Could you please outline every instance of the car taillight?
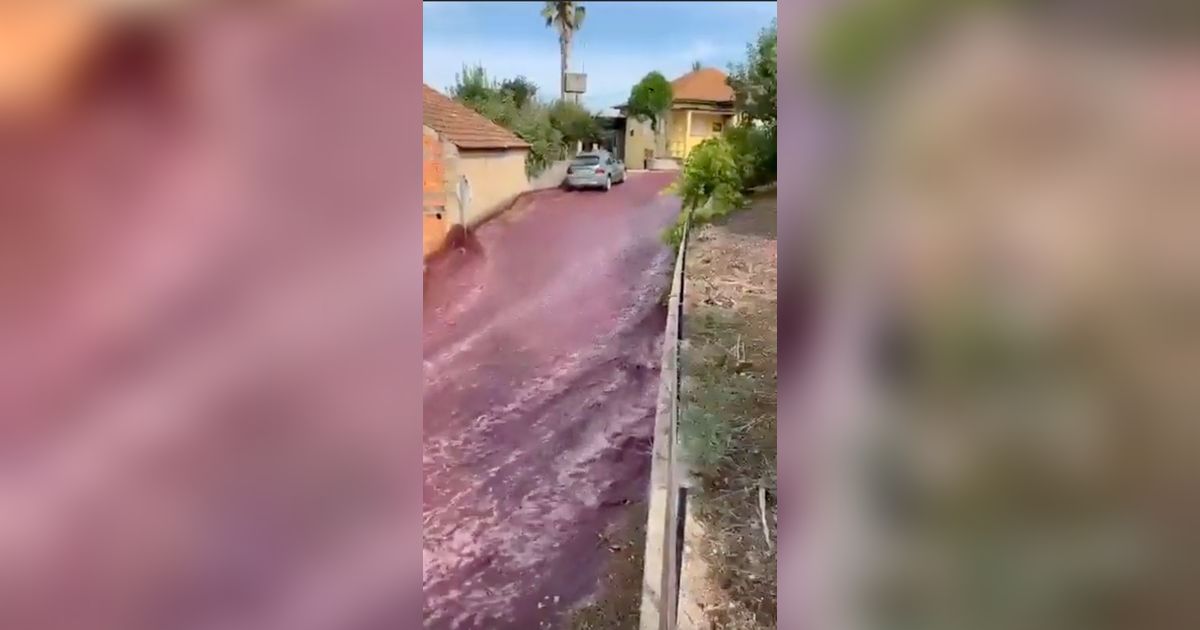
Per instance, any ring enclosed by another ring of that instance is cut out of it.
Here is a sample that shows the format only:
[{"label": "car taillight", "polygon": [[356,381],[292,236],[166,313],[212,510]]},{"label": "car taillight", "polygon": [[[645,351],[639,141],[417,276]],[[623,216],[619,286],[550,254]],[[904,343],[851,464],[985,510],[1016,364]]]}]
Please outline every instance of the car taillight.
[{"label": "car taillight", "polygon": [[596,174],[603,174],[605,173],[605,169],[600,167],[597,167],[595,171]]}]

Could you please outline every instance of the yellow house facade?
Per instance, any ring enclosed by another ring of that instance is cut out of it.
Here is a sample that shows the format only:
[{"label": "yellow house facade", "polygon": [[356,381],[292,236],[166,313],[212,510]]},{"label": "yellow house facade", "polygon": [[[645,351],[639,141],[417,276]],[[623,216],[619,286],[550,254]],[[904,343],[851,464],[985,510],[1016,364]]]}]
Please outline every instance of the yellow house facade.
[{"label": "yellow house facade", "polygon": [[668,115],[666,123],[667,135],[667,152],[670,157],[680,160],[685,160],[693,148],[708,138],[720,135],[725,128],[733,122],[734,116],[732,106],[725,108],[715,105],[701,102],[683,103],[676,101]]},{"label": "yellow house facade", "polygon": [[715,68],[701,68],[684,75],[672,81],[673,103],[665,124],[667,135],[666,142],[667,156],[683,161],[695,147],[708,138],[720,135],[725,128],[733,122],[735,116],[733,91],[727,83],[727,74]]},{"label": "yellow house facade", "polygon": [[735,121],[734,92],[726,83],[727,75],[716,68],[700,68],[672,81],[673,103],[663,122],[665,152],[656,146],[656,139],[647,122],[628,119],[626,124],[625,141],[626,163],[636,168],[648,163],[652,157],[672,158],[682,163],[694,148],[706,139],[719,135]]}]

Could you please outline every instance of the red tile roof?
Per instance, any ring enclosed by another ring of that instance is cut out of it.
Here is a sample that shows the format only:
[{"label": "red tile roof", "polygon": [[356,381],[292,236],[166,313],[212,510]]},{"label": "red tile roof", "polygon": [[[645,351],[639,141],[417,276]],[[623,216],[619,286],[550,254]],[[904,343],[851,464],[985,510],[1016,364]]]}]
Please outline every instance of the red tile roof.
[{"label": "red tile roof", "polygon": [[435,130],[444,138],[460,148],[467,149],[525,148],[531,146],[508,130],[496,124],[464,105],[438,92],[427,85],[423,85],[423,124]]},{"label": "red tile roof", "polygon": [[726,83],[727,75],[720,70],[713,68],[702,68],[684,75],[671,82],[674,100],[680,101],[729,102],[734,101],[734,92]]}]

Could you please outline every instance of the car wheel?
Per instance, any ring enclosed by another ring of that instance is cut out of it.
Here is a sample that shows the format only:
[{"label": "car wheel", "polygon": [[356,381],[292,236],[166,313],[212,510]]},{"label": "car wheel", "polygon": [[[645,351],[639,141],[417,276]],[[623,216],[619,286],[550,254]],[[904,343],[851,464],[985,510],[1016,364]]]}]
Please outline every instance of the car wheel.
[{"label": "car wheel", "polygon": [[607,192],[608,191],[610,190],[612,185],[612,181],[611,176],[607,176],[605,182],[603,186],[603,190]]}]

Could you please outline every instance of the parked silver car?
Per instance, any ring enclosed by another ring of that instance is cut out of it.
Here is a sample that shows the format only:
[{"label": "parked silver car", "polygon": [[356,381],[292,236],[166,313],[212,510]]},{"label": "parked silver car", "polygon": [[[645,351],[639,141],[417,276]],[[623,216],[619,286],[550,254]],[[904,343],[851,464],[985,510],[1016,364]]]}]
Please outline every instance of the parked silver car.
[{"label": "parked silver car", "polygon": [[569,165],[564,185],[565,189],[590,188],[599,188],[606,191],[610,189],[613,184],[623,183],[626,178],[626,169],[624,164],[615,158],[607,151],[600,150],[578,154]]}]

